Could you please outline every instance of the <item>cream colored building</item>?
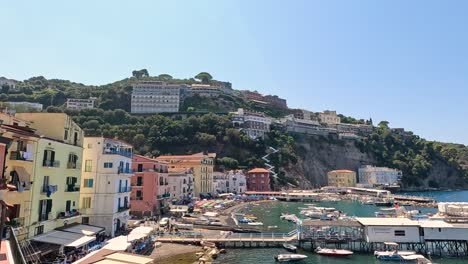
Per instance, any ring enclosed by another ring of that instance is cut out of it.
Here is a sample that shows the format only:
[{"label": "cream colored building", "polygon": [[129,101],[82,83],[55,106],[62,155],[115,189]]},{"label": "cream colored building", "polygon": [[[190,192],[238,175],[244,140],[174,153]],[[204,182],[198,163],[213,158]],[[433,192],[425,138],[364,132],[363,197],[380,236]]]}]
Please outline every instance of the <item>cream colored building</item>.
[{"label": "cream colored building", "polygon": [[[5,201],[13,206],[8,212],[9,224],[16,227],[17,234],[19,239],[30,238],[51,231],[56,228],[68,224],[81,222],[81,216],[79,210],[79,184],[81,177],[82,143],[82,137],[75,141],[69,138],[65,139],[67,132],[73,131],[82,136],[82,130],[66,114],[40,113],[18,115],[8,121],[2,118],[4,122],[2,126],[3,136],[12,139],[6,159],[6,176],[8,183],[16,187],[16,191],[9,191]],[[42,126],[46,119],[48,126]],[[21,121],[20,117],[26,119]],[[23,125],[30,125],[30,128]]]},{"label": "cream colored building", "polygon": [[83,222],[98,226],[104,227],[107,234],[113,236],[127,228],[127,222],[130,218],[129,213],[130,206],[131,178],[133,176],[132,165],[133,147],[129,144],[119,140],[100,137],[85,137],[84,142],[83,160],[80,199],[80,206],[83,212]]},{"label": "cream colored building", "polygon": [[216,153],[209,153],[207,154],[201,153],[190,155],[180,155],[164,156],[160,156],[155,159],[158,161],[163,161],[168,163],[169,168],[184,168],[191,169],[193,173],[194,181],[194,195],[198,197],[200,193],[206,193],[213,192],[213,176],[214,160],[216,157]]},{"label": "cream colored building", "polygon": [[339,124],[341,121],[340,117],[337,115],[336,111],[325,110],[325,111],[319,113],[319,121],[328,125],[330,125]]},{"label": "cream colored building", "polygon": [[328,186],[345,187],[355,187],[356,185],[356,174],[354,171],[346,170],[334,170],[327,173],[328,179]]}]

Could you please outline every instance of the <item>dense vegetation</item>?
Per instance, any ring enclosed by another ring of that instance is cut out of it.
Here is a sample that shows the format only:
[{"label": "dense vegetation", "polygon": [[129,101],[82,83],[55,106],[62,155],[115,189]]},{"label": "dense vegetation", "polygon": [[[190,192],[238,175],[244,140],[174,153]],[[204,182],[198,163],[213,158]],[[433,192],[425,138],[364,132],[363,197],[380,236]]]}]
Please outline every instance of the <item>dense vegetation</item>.
[{"label": "dense vegetation", "polygon": [[[409,133],[403,134],[392,132],[388,126],[388,122],[382,121],[371,136],[360,141],[356,141],[356,145],[360,148],[362,152],[370,152],[375,156],[381,165],[400,169],[403,173],[403,183],[409,186],[419,186],[428,175],[432,167],[436,161],[443,162],[456,169],[468,181],[468,171],[466,165],[468,158],[468,149],[466,146],[427,141]],[[433,181],[429,181],[429,187],[435,188],[439,187],[437,183]]]}]

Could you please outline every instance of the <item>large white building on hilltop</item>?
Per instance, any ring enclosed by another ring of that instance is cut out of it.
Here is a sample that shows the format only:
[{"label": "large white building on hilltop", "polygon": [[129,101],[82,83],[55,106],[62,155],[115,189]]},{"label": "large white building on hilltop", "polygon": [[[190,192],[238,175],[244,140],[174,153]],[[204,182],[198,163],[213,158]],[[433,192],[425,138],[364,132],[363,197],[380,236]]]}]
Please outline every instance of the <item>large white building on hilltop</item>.
[{"label": "large white building on hilltop", "polygon": [[130,179],[133,174],[132,169],[132,163],[133,147],[127,143],[119,140],[100,137],[85,137],[83,147],[83,157],[80,200],[80,208],[82,208],[83,222],[106,228],[106,232],[112,236],[127,228],[127,222],[130,218],[129,214],[130,202],[131,183]]},{"label": "large white building on hilltop", "polygon": [[377,167],[369,165],[360,167],[358,170],[359,178],[359,184],[380,185],[396,185],[402,176],[402,172],[399,170],[386,167]]},{"label": "large white building on hilltop", "polygon": [[270,126],[272,122],[272,119],[266,116],[262,113],[255,113],[246,111],[240,107],[237,112],[232,112],[232,120],[233,124],[237,126],[247,135],[253,139],[259,138],[263,138],[270,130]]},{"label": "large white building on hilltop", "polygon": [[169,84],[159,81],[145,81],[134,84],[131,101],[131,113],[142,114],[156,113],[173,112],[178,112],[179,110],[181,91],[186,86],[175,84]]}]

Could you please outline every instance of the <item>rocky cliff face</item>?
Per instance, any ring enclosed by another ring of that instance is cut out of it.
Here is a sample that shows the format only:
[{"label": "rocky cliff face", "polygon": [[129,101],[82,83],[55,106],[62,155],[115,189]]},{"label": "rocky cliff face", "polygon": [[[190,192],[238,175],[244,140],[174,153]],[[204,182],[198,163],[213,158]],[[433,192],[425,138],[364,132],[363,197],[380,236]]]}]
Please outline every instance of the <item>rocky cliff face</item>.
[{"label": "rocky cliff face", "polygon": [[[360,166],[365,164],[380,165],[370,153],[362,153],[355,145],[355,140],[330,140],[322,137],[312,136],[295,136],[296,150],[299,157],[298,163],[285,168],[286,176],[297,179],[301,188],[320,186],[325,186],[327,183],[327,172],[331,170],[340,169],[347,169],[357,171]],[[464,188],[468,187],[461,177],[456,169],[445,163],[441,160],[434,160],[431,172],[425,179],[419,179],[418,186],[402,186],[407,189],[414,189],[441,188],[445,189],[450,188]],[[405,175],[402,177],[413,177],[410,175]]]}]

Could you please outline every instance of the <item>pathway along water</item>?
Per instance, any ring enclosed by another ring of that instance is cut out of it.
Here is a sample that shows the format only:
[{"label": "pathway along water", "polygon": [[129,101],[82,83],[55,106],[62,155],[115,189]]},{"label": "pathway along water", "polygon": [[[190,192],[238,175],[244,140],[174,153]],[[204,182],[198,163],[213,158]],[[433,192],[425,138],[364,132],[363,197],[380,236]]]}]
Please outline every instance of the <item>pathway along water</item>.
[{"label": "pathway along water", "polygon": [[[273,230],[268,230],[267,226],[279,226],[273,232],[288,232],[295,228],[295,224],[280,220],[279,216],[283,213],[294,213],[299,215],[300,207],[307,207],[303,203],[283,202],[275,201],[275,202],[263,204],[256,206],[250,206],[241,210],[243,213],[252,214],[258,217],[258,221],[264,222],[264,227],[257,228],[266,232],[270,232]],[[279,248],[255,248],[253,249],[228,249],[228,254],[223,254],[213,263],[226,264],[258,264],[275,263],[274,256],[278,254],[286,254],[287,250]],[[320,256],[312,252],[299,250],[298,253],[307,255],[309,258],[299,263],[343,264],[348,263],[384,263],[376,260],[374,256],[370,254],[355,254],[350,257],[340,259],[331,257]],[[350,216],[373,217],[378,207],[371,205],[363,205],[358,202],[348,201],[342,201],[334,203],[315,203],[319,206],[334,207]],[[412,195],[431,196],[440,201],[468,202],[468,191],[454,191],[450,192],[409,193]],[[464,258],[446,258],[442,259],[434,259],[434,263],[449,264],[464,264],[468,263],[468,259]],[[409,209],[418,209],[424,212],[434,212],[437,210],[432,208],[414,208],[410,207]]]}]

